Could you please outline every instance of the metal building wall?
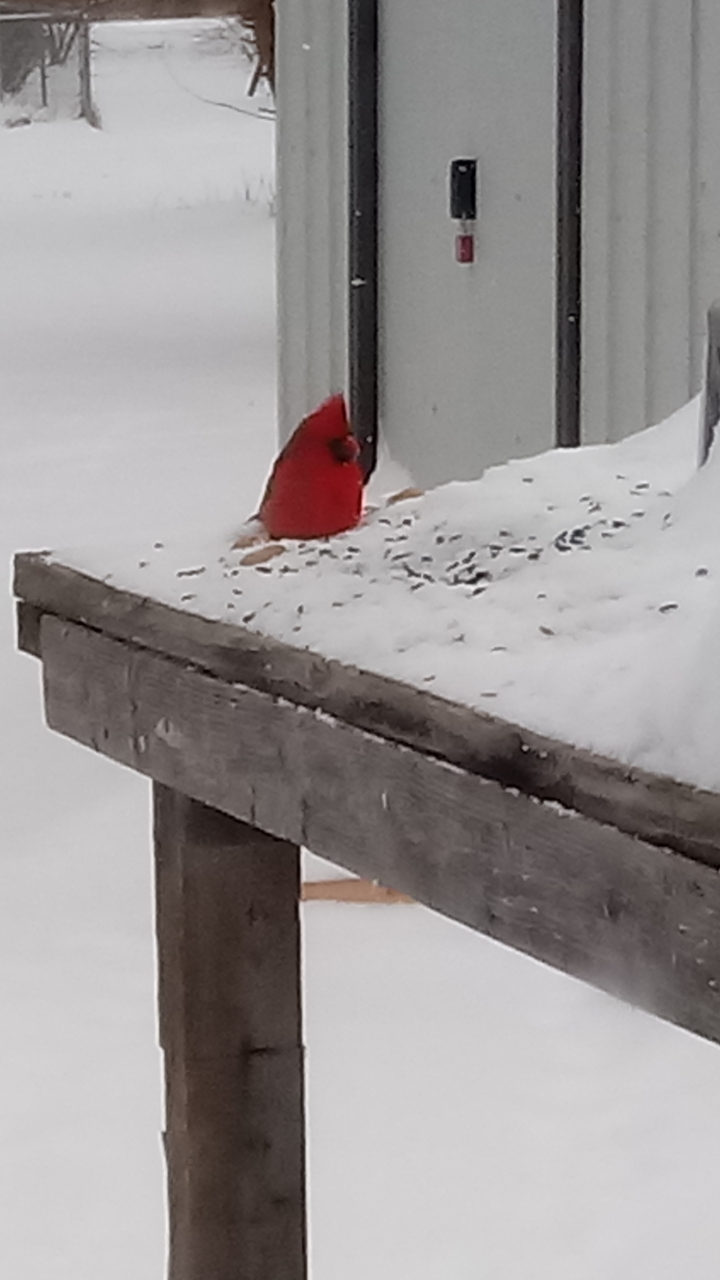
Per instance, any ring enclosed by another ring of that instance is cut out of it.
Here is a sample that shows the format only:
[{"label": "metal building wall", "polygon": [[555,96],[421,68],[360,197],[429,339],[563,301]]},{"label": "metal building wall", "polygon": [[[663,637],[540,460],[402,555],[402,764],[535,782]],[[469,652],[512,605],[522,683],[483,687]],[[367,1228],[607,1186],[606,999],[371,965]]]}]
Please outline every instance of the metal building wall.
[{"label": "metal building wall", "polygon": [[[488,465],[546,449],[553,444],[554,332],[554,183],[555,61],[554,0],[446,0],[445,4],[387,0],[381,6],[380,39],[381,220],[380,257],[381,425],[394,453],[422,485],[479,476]],[[453,158],[477,158],[480,185],[473,265],[456,262],[453,241],[459,228],[449,217],[449,169]]]},{"label": "metal building wall", "polygon": [[278,411],[280,438],[286,438],[298,421],[332,391],[345,389],[347,382],[347,71],[346,6],[343,0],[276,0],[278,133],[277,142],[278,217],[277,235],[279,378]]},{"label": "metal building wall", "polygon": [[663,418],[696,392],[701,385],[705,310],[720,292],[720,6],[716,0],[591,0],[586,5],[585,148],[583,352],[583,436],[586,441],[614,440]]},{"label": "metal building wall", "polygon": [[693,260],[692,368],[693,390],[697,390],[701,382],[706,309],[710,302],[720,296],[720,8],[716,0],[696,0],[695,55],[696,71],[696,127],[693,140],[694,167],[697,177],[695,198],[697,206],[694,233],[696,248]]},{"label": "metal building wall", "polygon": [[[619,438],[665,416],[701,387],[705,308],[720,292],[720,5],[716,0],[586,0],[583,347],[583,439],[590,442]],[[283,434],[331,389],[346,386],[346,4],[341,0],[278,0],[278,87],[280,422]],[[380,236],[392,234],[394,258],[402,259],[418,226],[415,210],[396,203],[386,208]],[[477,437],[462,430],[452,440],[452,473],[477,473],[480,465],[497,459],[497,441],[487,459],[478,456]],[[425,450],[411,425],[395,430],[392,413],[383,425],[395,455],[412,468],[411,453]],[[433,81],[423,57],[421,70],[438,113],[450,119],[458,106],[452,83]],[[395,82],[390,127],[401,162],[403,99]],[[396,20],[403,11],[411,22],[413,6],[384,0],[394,18],[385,31],[400,48]],[[547,447],[547,411],[538,416],[536,443],[525,434],[521,450]],[[473,76],[474,48],[460,41],[456,56],[463,64],[461,79]],[[512,0],[514,12],[536,12],[535,0]],[[449,457],[441,448],[432,467],[442,467]],[[507,457],[517,451],[519,440],[507,438]],[[425,2],[429,13],[438,9],[432,0],[415,0],[415,9]],[[474,144],[470,135],[458,143],[458,153]],[[462,12],[468,0],[445,0]],[[387,356],[381,374],[381,396],[388,371]],[[402,369],[396,364],[395,384],[402,388]],[[415,261],[423,271],[425,248]],[[548,196],[544,189],[538,197],[541,209]],[[525,375],[521,353],[517,377]],[[540,342],[549,356],[546,332]],[[555,245],[548,232],[548,255]]]}]

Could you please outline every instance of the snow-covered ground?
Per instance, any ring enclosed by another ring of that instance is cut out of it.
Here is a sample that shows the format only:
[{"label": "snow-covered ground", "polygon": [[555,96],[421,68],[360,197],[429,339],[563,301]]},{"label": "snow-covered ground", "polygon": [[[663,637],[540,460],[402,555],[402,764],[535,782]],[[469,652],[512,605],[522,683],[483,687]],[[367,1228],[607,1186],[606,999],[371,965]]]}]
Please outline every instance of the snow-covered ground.
[{"label": "snow-covered ground", "polygon": [[[715,1201],[720,1173],[720,1051],[416,907],[353,907],[317,902],[305,906],[313,1280],[596,1280],[716,1278],[720,1240]],[[198,24],[105,27],[97,32],[96,85],[104,131],[69,123],[0,130],[0,537],[7,557],[18,548],[109,545],[165,536],[195,543],[233,528],[253,509],[275,447],[272,177],[272,125],[201,100],[242,104],[247,71],[195,38]],[[164,1223],[159,1060],[156,1043],[147,785],[141,779],[45,731],[41,721],[37,664],[14,654],[10,604],[0,616],[1,803],[0,890],[0,1275],[17,1280],[153,1280],[163,1274]]]}]

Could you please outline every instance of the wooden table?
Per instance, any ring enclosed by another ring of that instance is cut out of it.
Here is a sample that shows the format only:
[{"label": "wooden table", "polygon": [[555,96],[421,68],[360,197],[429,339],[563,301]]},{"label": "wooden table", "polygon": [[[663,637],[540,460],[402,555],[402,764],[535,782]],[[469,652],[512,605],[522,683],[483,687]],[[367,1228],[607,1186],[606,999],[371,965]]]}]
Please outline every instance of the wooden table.
[{"label": "wooden table", "polygon": [[48,725],[153,780],[161,1041],[165,1059],[171,1280],[302,1280],[306,1277],[303,1070],[298,910],[300,846],[404,893],[462,923],[713,1040],[720,1040],[720,796],[621,766],[380,676],[345,666],[228,624],[206,620],[101,582],[39,555],[23,554],[16,561],[20,648],[41,658]]}]

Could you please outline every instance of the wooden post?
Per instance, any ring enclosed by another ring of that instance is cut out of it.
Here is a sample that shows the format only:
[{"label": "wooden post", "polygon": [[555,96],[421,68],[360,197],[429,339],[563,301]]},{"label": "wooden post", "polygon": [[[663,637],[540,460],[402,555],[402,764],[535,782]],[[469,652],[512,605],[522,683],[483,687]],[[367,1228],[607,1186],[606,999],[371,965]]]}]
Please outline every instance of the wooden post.
[{"label": "wooden post", "polygon": [[154,828],[156,861],[160,1031],[166,1074],[166,1147],[170,1225],[169,1280],[306,1280],[304,1123],[299,930],[299,849],[159,784],[154,784]]},{"label": "wooden post", "polygon": [[96,128],[100,127],[100,118],[93,102],[92,89],[90,25],[86,17],[82,17],[78,24],[79,68],[79,114],[81,119],[85,119],[92,127]]}]

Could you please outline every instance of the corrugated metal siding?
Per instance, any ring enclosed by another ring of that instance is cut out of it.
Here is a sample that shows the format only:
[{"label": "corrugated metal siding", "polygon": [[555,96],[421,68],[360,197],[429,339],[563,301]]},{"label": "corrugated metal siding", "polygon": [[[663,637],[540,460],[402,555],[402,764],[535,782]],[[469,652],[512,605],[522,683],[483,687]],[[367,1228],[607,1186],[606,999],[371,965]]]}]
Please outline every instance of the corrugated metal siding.
[{"label": "corrugated metal siding", "polygon": [[593,0],[586,8],[584,309],[583,328],[583,436],[588,441],[613,440],[662,418],[700,388],[705,309],[720,290],[720,145],[720,7],[715,0]]},{"label": "corrugated metal siding", "polygon": [[[585,441],[616,439],[666,415],[701,387],[706,307],[720,292],[720,0],[587,0],[586,11],[583,432]],[[517,320],[528,303],[546,313],[536,344],[517,343],[516,376],[538,387],[537,414],[514,413],[515,428],[498,430],[498,404],[488,402],[484,420],[446,411],[440,433],[426,420],[435,383],[448,405],[447,386],[468,380],[460,395],[478,403],[476,350],[486,321],[472,319],[472,280],[451,262],[451,230],[446,217],[446,164],[453,154],[481,155],[480,255],[489,255],[508,180],[496,165],[492,131],[505,126],[516,136],[538,90],[535,80],[509,70],[516,107],[503,107],[500,96],[489,116],[485,100],[474,124],[466,111],[481,79],[486,87],[494,71],[478,53],[478,13],[500,23],[502,6],[469,0],[386,1],[382,10],[385,197],[381,233],[385,246],[381,384],[387,436],[396,455],[426,480],[475,473],[489,461],[549,445],[547,389],[553,377],[532,371],[553,361],[547,283],[511,270],[498,272],[481,256],[487,287],[475,291],[478,307],[502,289],[506,296],[500,353],[517,342]],[[346,386],[346,4],[340,0],[278,0],[280,421],[283,434],[331,389]],[[545,236],[549,262],[555,249],[548,203],[552,175],[547,161],[532,155],[512,193],[520,208],[536,208],[537,216],[517,231],[516,242],[524,254],[532,237]],[[541,76],[546,76],[553,21],[548,0],[513,0],[508,57],[517,57],[542,8],[544,29],[531,39]],[[452,287],[460,285],[460,327],[446,290],[426,286],[436,250]],[[472,40],[453,39],[445,59],[443,28],[475,31]],[[410,305],[403,297],[391,278],[407,282]]]},{"label": "corrugated metal siding", "polygon": [[695,112],[696,128],[693,141],[693,164],[697,176],[695,196],[696,209],[693,227],[694,252],[691,266],[692,314],[691,333],[692,377],[694,390],[700,385],[704,344],[705,311],[712,300],[720,296],[720,5],[717,0],[695,0],[694,62],[696,67]]},{"label": "corrugated metal siding", "polygon": [[346,387],[347,335],[347,261],[346,238],[347,204],[347,78],[346,7],[343,0],[276,0],[277,19],[278,149],[278,265],[279,423],[281,439],[286,437],[299,420],[332,391]]}]

